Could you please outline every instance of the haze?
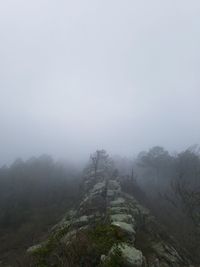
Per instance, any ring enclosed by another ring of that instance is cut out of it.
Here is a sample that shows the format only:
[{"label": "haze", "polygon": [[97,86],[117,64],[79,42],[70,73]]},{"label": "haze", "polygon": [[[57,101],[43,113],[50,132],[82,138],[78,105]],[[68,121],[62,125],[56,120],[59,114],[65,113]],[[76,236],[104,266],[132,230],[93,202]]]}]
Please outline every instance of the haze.
[{"label": "haze", "polygon": [[196,0],[170,0],[166,1],[154,0],[148,1],[124,0],[84,0],[65,1],[37,0],[7,0],[0,3],[0,146],[0,165],[10,162],[17,157],[27,158],[31,156],[47,153],[59,158],[82,159],[97,148],[106,148],[110,153],[130,156],[155,145],[160,145],[171,151],[184,149],[195,143],[199,143],[200,129],[200,107],[199,103],[200,93],[200,29],[200,2]]}]

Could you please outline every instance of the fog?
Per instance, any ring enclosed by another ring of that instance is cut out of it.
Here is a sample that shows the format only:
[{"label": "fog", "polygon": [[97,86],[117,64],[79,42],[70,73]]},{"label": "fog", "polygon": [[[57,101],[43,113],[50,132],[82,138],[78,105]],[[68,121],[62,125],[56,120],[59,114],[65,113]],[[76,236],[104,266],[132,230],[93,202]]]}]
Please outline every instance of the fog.
[{"label": "fog", "polygon": [[200,107],[199,103],[200,93],[200,78],[199,74],[200,64],[200,36],[199,32],[200,18],[200,2],[196,0],[170,0],[166,1],[154,0],[127,0],[123,1],[117,0],[76,0],[72,1],[30,0],[8,0],[0,2],[0,165],[11,162],[17,157],[27,158],[31,156],[47,153],[59,158],[67,158],[73,160],[81,160],[87,158],[90,153],[97,148],[104,148],[111,153],[130,156],[155,145],[163,146],[171,151],[184,149],[192,144],[199,143],[200,129]]}]

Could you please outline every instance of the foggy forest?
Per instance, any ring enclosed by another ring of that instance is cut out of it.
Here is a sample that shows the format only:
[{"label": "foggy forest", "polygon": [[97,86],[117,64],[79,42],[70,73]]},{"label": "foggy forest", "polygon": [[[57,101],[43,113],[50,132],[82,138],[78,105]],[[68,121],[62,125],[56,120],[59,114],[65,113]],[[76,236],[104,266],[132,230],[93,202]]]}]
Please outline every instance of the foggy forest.
[{"label": "foggy forest", "polygon": [[200,96],[200,30],[200,2],[196,0],[141,1],[131,0],[74,0],[48,0],[8,0],[0,2],[0,267],[200,267]]}]

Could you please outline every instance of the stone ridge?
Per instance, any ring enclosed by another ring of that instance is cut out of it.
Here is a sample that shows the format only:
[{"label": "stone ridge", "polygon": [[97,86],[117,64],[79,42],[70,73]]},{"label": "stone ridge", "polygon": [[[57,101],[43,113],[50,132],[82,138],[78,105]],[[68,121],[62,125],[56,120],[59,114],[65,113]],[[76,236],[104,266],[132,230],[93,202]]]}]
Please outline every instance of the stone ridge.
[{"label": "stone ridge", "polygon": [[[77,266],[92,266],[110,267],[114,266],[129,267],[187,267],[191,266],[190,262],[184,254],[177,251],[173,239],[169,238],[150,213],[150,211],[138,203],[135,198],[123,192],[121,188],[119,176],[110,178],[104,174],[99,173],[98,177],[94,178],[91,173],[85,180],[86,192],[79,206],[79,210],[72,210],[67,213],[63,220],[52,228],[49,239],[42,243],[28,249],[28,253],[32,255],[36,263],[34,266],[38,266],[38,257],[43,266],[50,266],[51,260],[51,255],[54,251],[58,251],[58,247],[64,247],[64,251],[69,251],[74,243],[78,246],[81,242],[80,235],[84,236],[85,240],[91,242],[91,246],[96,248],[91,255],[96,254],[95,263],[90,265],[81,264],[81,261],[85,262],[87,258],[81,255]],[[52,266],[76,266],[71,263],[67,265],[51,265]],[[66,257],[67,262],[68,254],[62,257]],[[78,237],[80,243],[76,243]],[[57,252],[58,256],[61,253]],[[71,262],[74,262],[72,258]]]}]

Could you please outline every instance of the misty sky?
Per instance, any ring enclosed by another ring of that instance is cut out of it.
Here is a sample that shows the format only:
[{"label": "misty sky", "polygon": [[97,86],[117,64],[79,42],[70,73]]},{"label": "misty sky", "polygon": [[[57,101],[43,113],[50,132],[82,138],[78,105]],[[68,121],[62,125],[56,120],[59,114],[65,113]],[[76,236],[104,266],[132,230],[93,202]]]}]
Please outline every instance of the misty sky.
[{"label": "misty sky", "polygon": [[184,149],[192,144],[199,143],[200,133],[200,0],[194,0],[85,0],[1,0],[0,5],[0,165],[19,157],[26,158],[30,156],[47,153],[59,158],[81,159],[97,148],[104,148],[113,154],[131,155],[156,145],[164,146],[171,151]]}]

